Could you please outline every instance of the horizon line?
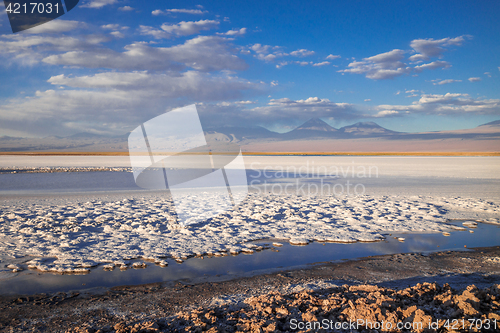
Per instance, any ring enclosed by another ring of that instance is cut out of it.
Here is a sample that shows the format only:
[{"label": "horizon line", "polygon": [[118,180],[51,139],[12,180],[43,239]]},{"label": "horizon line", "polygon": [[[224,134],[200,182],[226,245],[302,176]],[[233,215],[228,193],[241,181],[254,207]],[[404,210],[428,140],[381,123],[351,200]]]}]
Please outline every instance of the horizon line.
[{"label": "horizon line", "polygon": [[[428,152],[422,151],[424,152],[242,152],[242,155],[251,156],[313,156],[465,156],[500,156],[500,152]],[[0,156],[13,156],[17,155],[22,156],[130,156],[129,152],[39,152],[19,151],[17,152],[0,152]]]}]

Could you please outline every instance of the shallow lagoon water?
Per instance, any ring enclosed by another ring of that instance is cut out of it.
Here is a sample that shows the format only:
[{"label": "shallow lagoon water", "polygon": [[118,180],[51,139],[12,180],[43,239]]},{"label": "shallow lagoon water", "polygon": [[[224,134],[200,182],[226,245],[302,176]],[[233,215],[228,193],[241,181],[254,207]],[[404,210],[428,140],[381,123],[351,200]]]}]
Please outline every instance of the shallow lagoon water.
[{"label": "shallow lagoon water", "polygon": [[[476,247],[500,246],[500,226],[478,223],[477,228],[453,232],[448,237],[441,234],[402,234],[396,233],[386,236],[385,240],[379,242],[342,244],[334,243],[311,243],[305,246],[294,246],[284,243],[282,247],[273,247],[271,242],[261,241],[253,243],[261,245],[268,244],[271,248],[251,254],[243,254],[220,257],[191,258],[180,264],[168,258],[169,267],[161,267],[148,262],[146,268],[121,270],[117,268],[112,271],[104,271],[101,265],[92,269],[88,275],[63,275],[51,273],[42,273],[35,271],[25,271],[17,273],[3,273],[12,275],[0,283],[0,294],[25,294],[63,292],[128,285],[134,285],[159,282],[169,282],[194,283],[225,280],[243,276],[247,276],[309,266],[315,264],[378,255],[404,253],[422,253],[449,250],[466,250]],[[456,221],[452,223],[460,227],[463,221]],[[406,238],[402,243],[394,237]]]},{"label": "shallow lagoon water", "polygon": [[[163,268],[148,262],[148,268],[120,271],[117,267],[113,272],[103,271],[101,264],[86,275],[62,275],[32,271],[24,271],[19,273],[1,272],[0,293],[24,293],[53,292],[178,280],[189,282],[213,281],[309,265],[320,262],[327,262],[375,255],[414,252],[421,252],[458,249],[463,250],[466,244],[468,248],[500,245],[500,227],[480,223],[473,233],[466,231],[454,231],[447,238],[441,234],[401,234],[406,240],[401,242],[388,235],[385,241],[370,243],[339,244],[331,243],[312,243],[306,246],[292,246],[285,242],[282,247],[276,248],[279,252],[269,249],[249,255],[217,257],[201,259],[192,257],[180,265],[171,259],[167,259],[169,266]],[[379,174],[371,177],[318,177],[317,173],[311,172],[311,177],[299,177],[288,174],[286,178],[280,177],[278,163],[288,164],[291,158],[299,168],[306,157],[273,158],[267,164],[271,167],[266,174],[251,168],[247,172],[248,181],[257,180],[249,190],[265,191],[262,185],[266,182],[270,184],[281,184],[289,182],[298,182],[316,183],[322,180],[331,184],[342,183],[350,179],[365,186],[367,194],[400,195],[466,196],[476,198],[499,198],[498,159],[472,158],[415,158],[363,158],[341,157],[342,163],[337,163],[339,157],[313,157],[321,161],[330,160],[340,165],[350,166],[353,159],[357,164],[378,165]],[[130,172],[108,172],[76,172],[0,174],[0,199],[12,202],[18,200],[38,202],[42,197],[78,202],[94,198],[141,196],[151,192],[137,187]],[[445,161],[449,166],[432,167],[436,161]],[[419,168],[416,161],[425,161],[424,168]],[[71,165],[88,166],[85,162],[71,163]],[[259,167],[267,167],[263,159]],[[128,166],[121,161],[118,166]],[[266,244],[265,240],[255,243]]]},{"label": "shallow lagoon water", "polygon": [[128,191],[135,190],[141,190],[135,183],[131,172],[118,172],[104,171],[102,172],[65,172],[43,173],[6,173],[0,174],[0,195],[6,196],[17,195],[50,194],[60,194],[76,192]]},{"label": "shallow lagoon water", "polygon": [[[337,176],[322,176],[315,173],[301,175],[289,173],[284,174],[278,170],[268,170],[264,171],[248,169],[247,176],[250,191],[272,192],[276,189],[280,190],[288,183],[294,185],[288,189],[292,195],[301,184],[317,184],[320,190],[323,183],[327,188],[324,195],[333,194],[333,195],[346,194],[348,180],[352,190],[358,184],[363,185],[358,188],[368,195],[396,195],[403,194],[420,195],[459,196],[483,198],[499,198],[500,179],[494,178],[444,177],[428,176],[408,177],[381,175],[362,178]],[[103,196],[101,195],[114,194],[123,195],[148,192],[153,192],[136,186],[132,173],[124,171],[95,171],[93,172],[65,172],[43,173],[0,173],[0,199],[9,199],[16,196],[27,197],[39,195],[69,195],[78,194]],[[342,187],[333,188],[337,184]],[[339,189],[344,191],[340,193]]]}]

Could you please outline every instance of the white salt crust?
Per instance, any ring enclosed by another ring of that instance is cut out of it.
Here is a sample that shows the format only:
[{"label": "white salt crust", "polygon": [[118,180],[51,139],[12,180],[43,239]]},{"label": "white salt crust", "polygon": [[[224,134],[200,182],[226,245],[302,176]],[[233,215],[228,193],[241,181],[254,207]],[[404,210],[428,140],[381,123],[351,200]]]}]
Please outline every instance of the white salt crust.
[{"label": "white salt crust", "polygon": [[[19,204],[15,206],[0,206],[0,251],[2,258],[1,267],[19,271],[24,269],[13,260],[25,256],[33,256],[25,264],[28,268],[43,271],[63,273],[88,273],[90,268],[103,263],[103,270],[143,268],[147,263],[129,263],[133,259],[141,259],[167,267],[166,258],[172,258],[180,262],[192,256],[252,253],[263,248],[247,242],[265,239],[285,241],[295,245],[303,245],[316,241],[349,243],[359,241],[374,241],[382,239],[390,232],[439,232],[446,234],[455,230],[467,230],[463,227],[446,224],[448,214],[459,212],[465,217],[476,216],[463,226],[473,227],[479,213],[489,217],[480,222],[500,224],[498,203],[488,200],[456,198],[438,198],[418,196],[408,196],[308,197],[294,195],[250,194],[239,207],[199,224],[183,227],[177,224],[172,201],[167,197],[140,198],[106,202],[94,200],[81,204],[39,205]],[[222,199],[210,194],[206,194],[206,200],[216,206]],[[202,213],[202,207],[187,207],[193,216]]]}]

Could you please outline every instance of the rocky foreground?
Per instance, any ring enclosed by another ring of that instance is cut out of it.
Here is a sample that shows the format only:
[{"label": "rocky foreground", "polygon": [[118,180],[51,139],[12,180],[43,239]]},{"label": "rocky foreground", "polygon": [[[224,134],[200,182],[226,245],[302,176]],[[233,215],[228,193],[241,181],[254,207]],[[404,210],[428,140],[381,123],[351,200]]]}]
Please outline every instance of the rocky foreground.
[{"label": "rocky foreground", "polygon": [[500,327],[500,247],[461,252],[444,252],[428,254],[402,254],[381,256],[346,262],[317,265],[307,269],[298,269],[228,281],[191,284],[187,280],[174,283],[116,287],[101,293],[82,292],[0,297],[0,331],[5,332],[262,332],[314,332],[318,331],[345,332],[499,332]]},{"label": "rocky foreground", "polygon": [[471,284],[462,292],[452,290],[447,283],[442,287],[435,283],[422,283],[413,287],[397,290],[370,285],[346,286],[325,291],[317,292],[310,290],[285,295],[275,292],[246,299],[243,306],[222,306],[211,309],[200,308],[193,311],[184,311],[167,320],[154,321],[132,325],[120,323],[109,330],[119,332],[159,332],[164,331],[207,332],[273,332],[308,331],[401,332],[432,332],[436,331],[449,332],[467,331],[471,332],[500,331],[500,303],[499,284],[482,290]]}]

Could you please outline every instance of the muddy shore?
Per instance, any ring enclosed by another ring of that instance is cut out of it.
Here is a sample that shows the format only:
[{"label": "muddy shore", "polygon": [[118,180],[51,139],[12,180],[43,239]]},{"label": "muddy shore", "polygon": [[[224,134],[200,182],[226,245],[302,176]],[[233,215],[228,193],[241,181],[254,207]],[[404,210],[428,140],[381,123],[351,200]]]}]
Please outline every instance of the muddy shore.
[{"label": "muddy shore", "polygon": [[[500,246],[462,251],[450,251],[425,254],[401,254],[370,257],[337,263],[316,264],[307,269],[291,270],[227,281],[192,284],[188,281],[181,281],[133,286],[124,286],[98,291],[92,290],[53,294],[0,296],[0,332],[122,332],[197,331],[225,332],[250,331],[306,331],[315,322],[344,323],[362,319],[375,325],[383,321],[394,325],[394,329],[381,331],[399,331],[395,327],[400,322],[422,322],[424,326],[412,331],[425,331],[429,325],[439,325],[441,331],[464,331],[450,321],[447,328],[445,319],[474,320],[478,323],[500,326],[500,292],[497,285],[500,281]],[[371,326],[358,326],[355,331],[370,331]],[[473,327],[471,331],[487,331],[485,327],[479,330]]]}]

